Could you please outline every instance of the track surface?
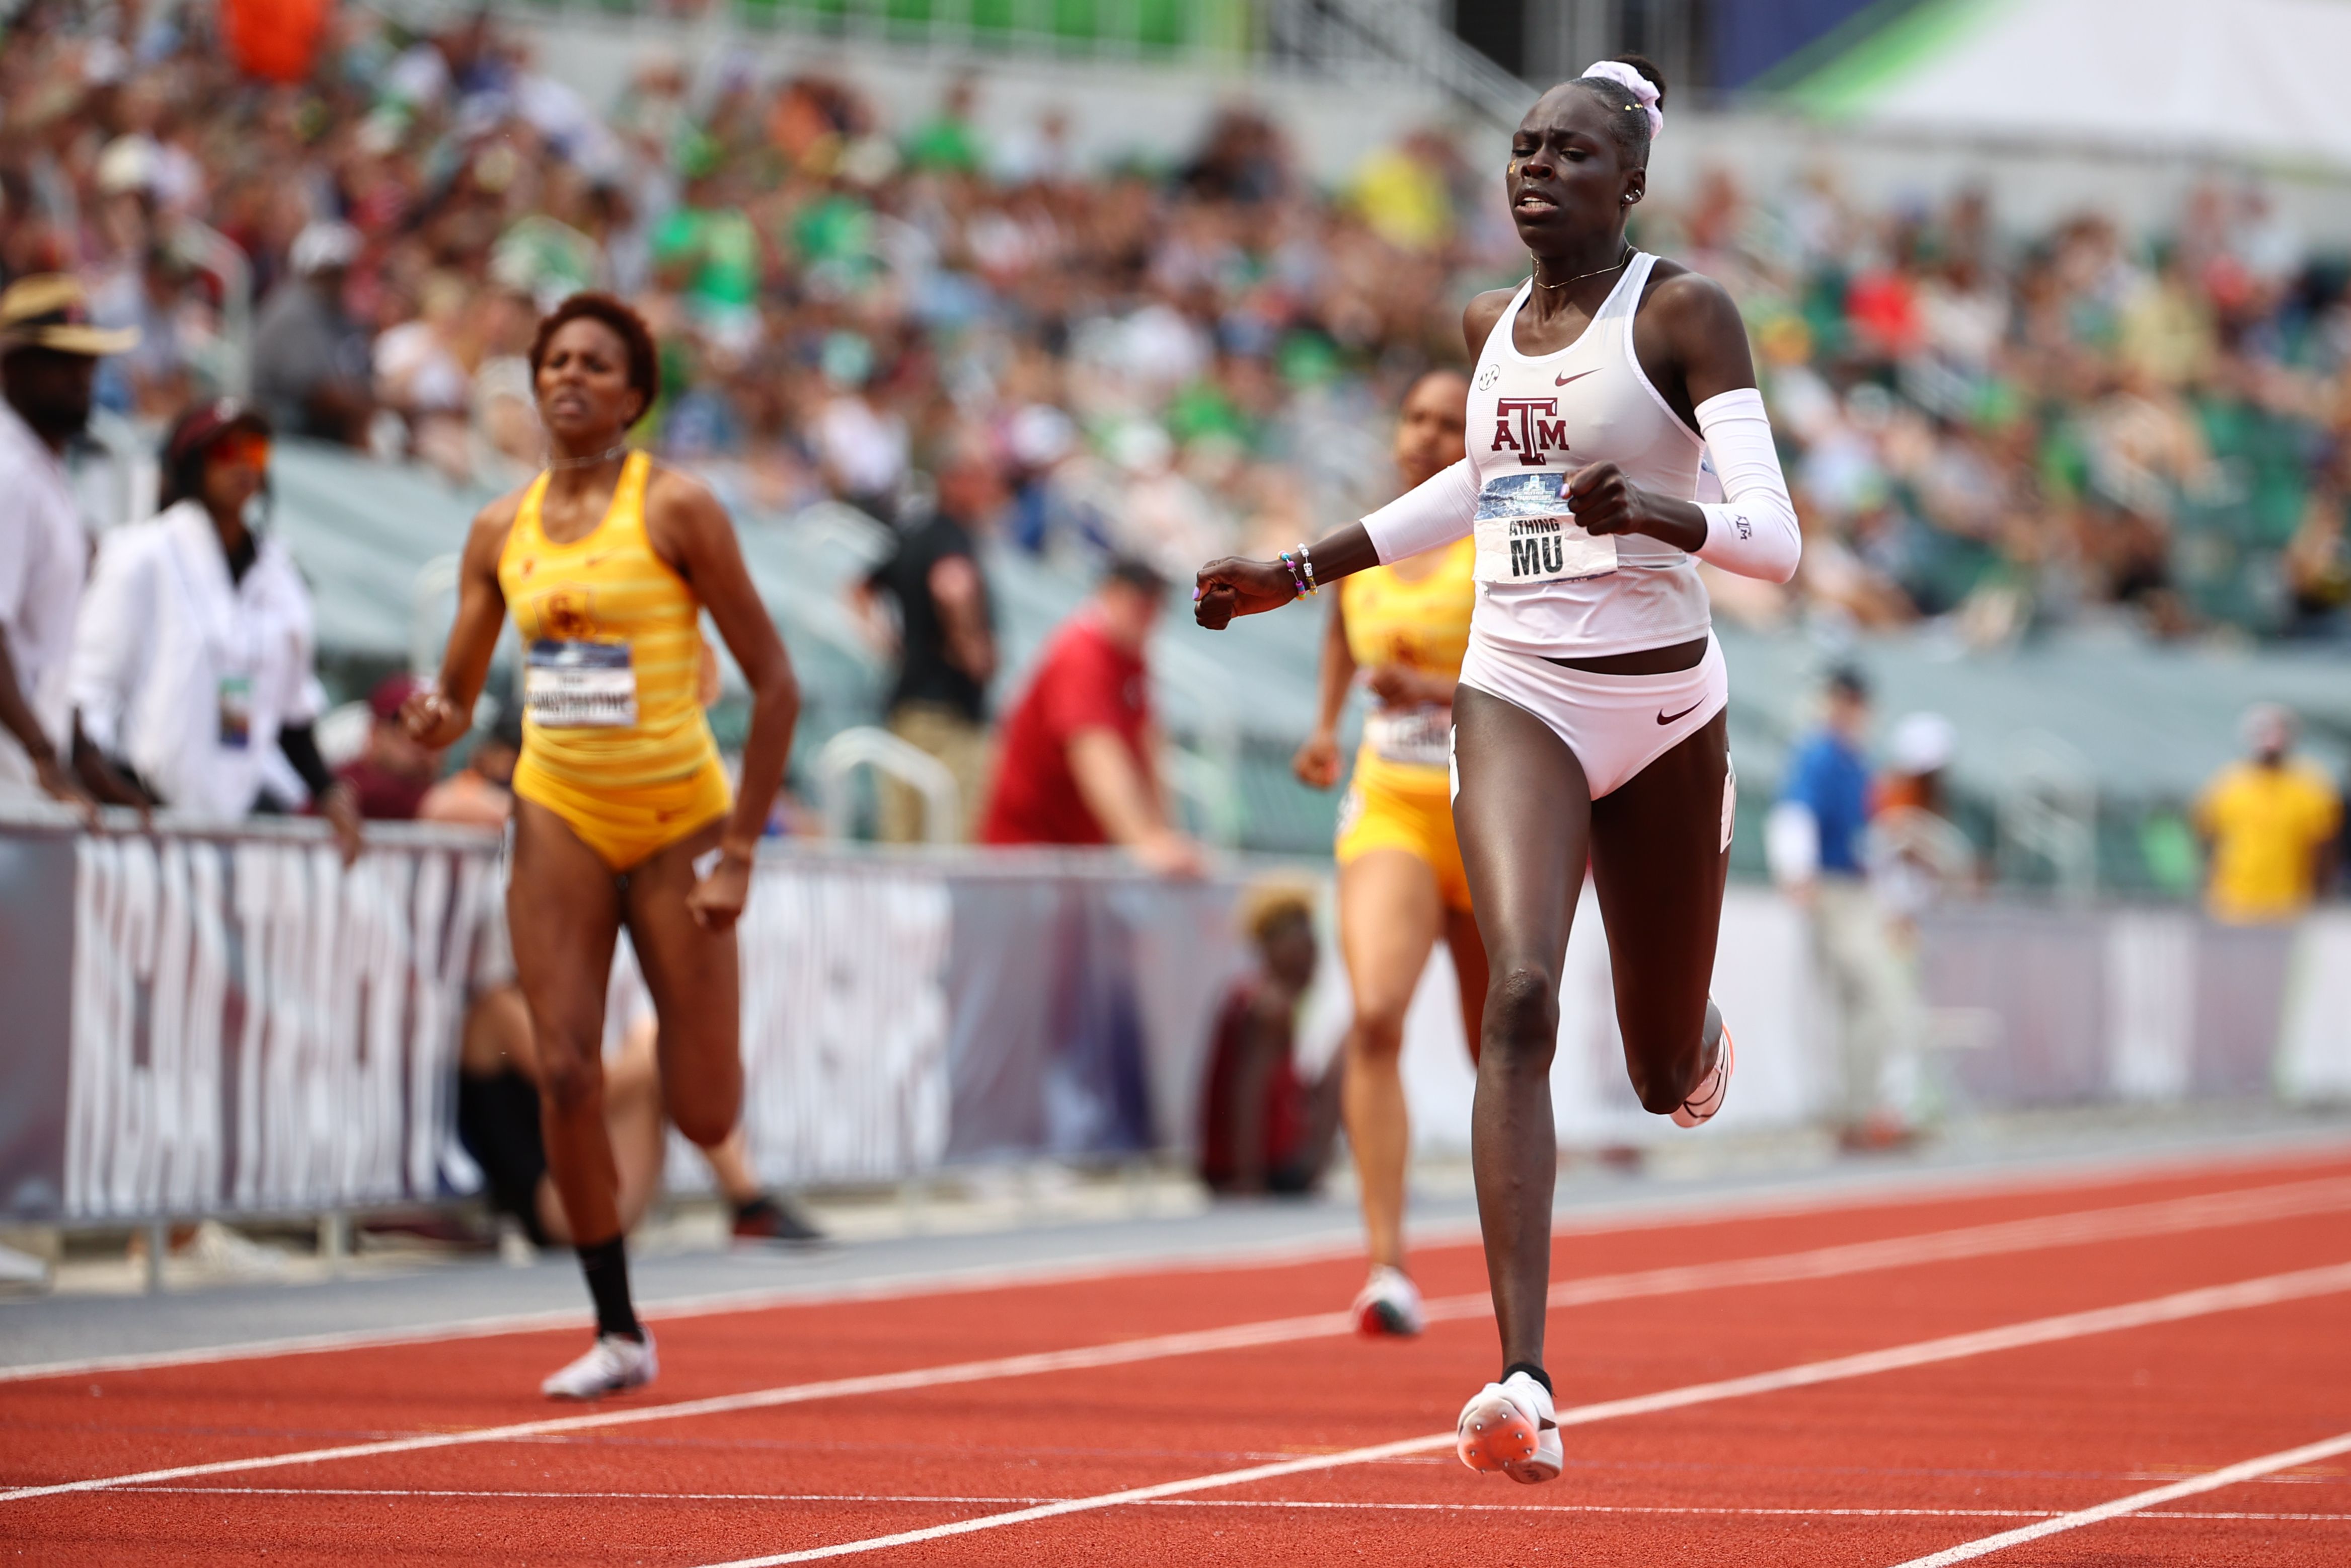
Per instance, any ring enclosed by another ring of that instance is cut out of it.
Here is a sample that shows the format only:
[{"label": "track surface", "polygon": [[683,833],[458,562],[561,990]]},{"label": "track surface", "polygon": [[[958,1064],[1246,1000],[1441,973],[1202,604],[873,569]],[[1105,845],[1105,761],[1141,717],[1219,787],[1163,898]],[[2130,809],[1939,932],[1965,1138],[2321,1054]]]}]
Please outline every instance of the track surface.
[{"label": "track surface", "polygon": [[2351,1563],[2351,1149],[2325,1155],[1874,1200],[1847,1194],[1722,1218],[1682,1217],[1563,1231],[1555,1245],[1550,1362],[1562,1408],[1568,1474],[1540,1489],[1471,1475],[1450,1456],[1450,1416],[1495,1367],[1481,1259],[1471,1246],[1423,1251],[1415,1268],[1437,1319],[1414,1344],[1355,1340],[1335,1312],[1359,1281],[1354,1262],[1233,1263],[973,1291],[655,1318],[665,1375],[653,1391],[578,1410],[539,1401],[536,1379],[582,1346],[578,1329],[176,1364],[0,1383],[0,1551],[27,1561],[715,1563],[829,1559],[895,1563],[1418,1563],[1531,1558],[1590,1564]]}]

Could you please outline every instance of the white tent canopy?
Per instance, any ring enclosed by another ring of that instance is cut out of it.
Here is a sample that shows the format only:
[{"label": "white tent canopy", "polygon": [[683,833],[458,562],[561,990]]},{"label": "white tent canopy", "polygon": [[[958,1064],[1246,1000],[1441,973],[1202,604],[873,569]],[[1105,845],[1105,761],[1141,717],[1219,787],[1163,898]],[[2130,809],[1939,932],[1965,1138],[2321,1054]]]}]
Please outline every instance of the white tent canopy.
[{"label": "white tent canopy", "polygon": [[1929,0],[1884,26],[1802,78],[1789,95],[1808,111],[1885,130],[1983,141],[2064,143],[2147,154],[2199,156],[2351,171],[2351,0]]}]

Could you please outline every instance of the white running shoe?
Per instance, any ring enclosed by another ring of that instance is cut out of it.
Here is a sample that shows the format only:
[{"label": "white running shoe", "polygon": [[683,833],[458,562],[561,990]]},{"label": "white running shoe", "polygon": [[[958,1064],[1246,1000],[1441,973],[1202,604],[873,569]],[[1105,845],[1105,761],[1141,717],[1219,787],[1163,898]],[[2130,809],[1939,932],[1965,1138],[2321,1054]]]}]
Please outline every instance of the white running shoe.
[{"label": "white running shoe", "polygon": [[1556,1479],[1563,1469],[1563,1447],[1554,1420],[1552,1393],[1528,1374],[1519,1371],[1499,1384],[1489,1384],[1464,1406],[1457,1428],[1457,1453],[1466,1466],[1482,1472],[1499,1471],[1522,1483],[1532,1484]]},{"label": "white running shoe", "polygon": [[653,1342],[649,1334],[641,1342],[615,1334],[600,1335],[589,1352],[544,1380],[541,1393],[551,1398],[586,1400],[649,1385],[658,1374],[658,1364]]},{"label": "white running shoe", "polygon": [[1711,1119],[1722,1107],[1735,1065],[1735,1051],[1732,1038],[1718,1008],[1710,998],[1707,1009],[1706,1033],[1719,1040],[1715,1063],[1690,1095],[1670,1115],[1675,1124],[1692,1129]]},{"label": "white running shoe", "polygon": [[1375,1265],[1351,1308],[1358,1333],[1370,1337],[1412,1337],[1420,1334],[1425,1325],[1420,1294],[1409,1278],[1395,1267]]}]

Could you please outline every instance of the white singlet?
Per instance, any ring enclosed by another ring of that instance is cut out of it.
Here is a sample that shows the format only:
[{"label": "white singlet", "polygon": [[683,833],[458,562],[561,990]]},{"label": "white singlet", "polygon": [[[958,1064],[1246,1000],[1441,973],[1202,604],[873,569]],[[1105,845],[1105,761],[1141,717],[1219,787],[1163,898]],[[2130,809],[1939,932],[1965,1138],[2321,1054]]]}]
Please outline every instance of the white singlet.
[{"label": "white singlet", "polygon": [[1521,353],[1513,343],[1514,324],[1533,287],[1523,285],[1489,334],[1474,371],[1466,412],[1468,453],[1479,487],[1479,583],[1472,636],[1500,650],[1534,656],[1592,657],[1687,643],[1709,633],[1708,598],[1690,554],[1645,534],[1591,538],[1563,517],[1558,489],[1576,470],[1609,460],[1643,490],[1678,499],[1697,499],[1703,442],[1668,406],[1640,368],[1632,340],[1635,310],[1657,257],[1636,252],[1582,335],[1565,349],[1539,357]]}]

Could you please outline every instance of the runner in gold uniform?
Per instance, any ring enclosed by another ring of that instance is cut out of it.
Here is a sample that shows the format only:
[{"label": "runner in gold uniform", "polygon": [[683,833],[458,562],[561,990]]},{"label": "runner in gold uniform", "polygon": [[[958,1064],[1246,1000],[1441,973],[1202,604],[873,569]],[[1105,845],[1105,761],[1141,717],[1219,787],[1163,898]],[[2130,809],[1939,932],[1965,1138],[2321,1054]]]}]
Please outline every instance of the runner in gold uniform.
[{"label": "runner in gold uniform", "polygon": [[[663,1105],[679,1132],[708,1149],[735,1129],[742,1100],[736,923],[747,899],[754,851],[782,777],[799,703],[786,651],[751,582],[726,512],[705,486],[627,448],[627,434],[657,399],[658,354],[642,319],[610,295],[573,295],[542,321],[529,357],[551,464],[525,491],[491,503],[475,518],[462,559],[458,611],[435,687],[411,699],[405,721],[420,741],[444,747],[466,734],[508,611],[524,638],[524,719],[507,903],[516,971],[531,1019],[547,1162],[597,1311],[598,1337],[589,1352],[542,1384],[549,1396],[586,1398],[644,1385],[656,1375],[655,1352],[630,1301],[615,1158],[604,1115],[603,1010],[618,933],[625,925],[657,1013]],[[751,688],[752,710],[737,793],[731,794],[697,695],[701,614],[707,610]]]},{"label": "runner in gold uniform", "polygon": [[[1450,812],[1448,765],[1450,702],[1470,629],[1474,544],[1465,539],[1423,557],[1357,573],[1343,580],[1324,639],[1318,725],[1293,763],[1300,779],[1320,789],[1335,784],[1341,766],[1335,730],[1348,689],[1360,670],[1374,702],[1340,818],[1335,853],[1339,864],[1340,936],[1356,1009],[1347,1039],[1343,1103],[1367,1232],[1371,1275],[1353,1307],[1361,1331],[1374,1334],[1414,1334],[1422,1327],[1418,1293],[1404,1270],[1402,1227],[1410,1127],[1398,1064],[1405,1014],[1437,940],[1446,940],[1457,971],[1467,1040],[1475,1052],[1488,975]],[[1408,392],[1399,417],[1394,456],[1406,491],[1462,458],[1465,382],[1450,371],[1425,375]]]}]

